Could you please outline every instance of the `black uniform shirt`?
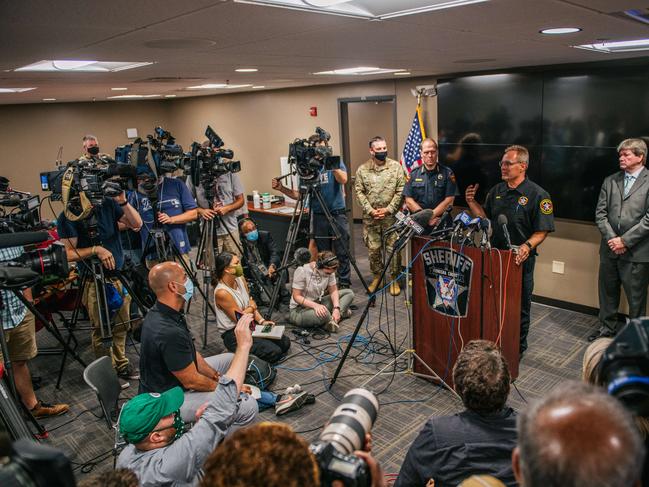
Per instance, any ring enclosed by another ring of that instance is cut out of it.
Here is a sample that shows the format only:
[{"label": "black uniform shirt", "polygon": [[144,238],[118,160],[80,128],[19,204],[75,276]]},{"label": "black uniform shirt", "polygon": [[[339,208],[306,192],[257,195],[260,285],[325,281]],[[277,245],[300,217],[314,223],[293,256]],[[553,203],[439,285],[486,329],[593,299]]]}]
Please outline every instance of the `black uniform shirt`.
[{"label": "black uniform shirt", "polygon": [[196,361],[196,352],[192,336],[187,326],[184,314],[169,307],[157,301],[147,314],[142,324],[140,362],[140,380],[139,393],[147,393],[151,392],[162,393],[176,386],[183,386],[172,372],[180,371]]},{"label": "black uniform shirt", "polygon": [[502,226],[498,224],[498,216],[502,214],[507,217],[507,226],[510,236],[513,245],[521,245],[535,232],[546,231],[550,232],[554,231],[554,224],[553,205],[549,193],[526,177],[522,183],[512,190],[504,181],[499,183],[491,189],[487,195],[484,207],[486,215],[492,222],[493,231],[492,244],[495,248],[506,249],[507,245]]},{"label": "black uniform shirt", "polygon": [[459,195],[457,187],[455,175],[451,169],[438,163],[434,169],[429,172],[423,164],[411,172],[410,177],[403,190],[403,196],[412,198],[424,209],[433,209],[441,203],[446,197]]}]

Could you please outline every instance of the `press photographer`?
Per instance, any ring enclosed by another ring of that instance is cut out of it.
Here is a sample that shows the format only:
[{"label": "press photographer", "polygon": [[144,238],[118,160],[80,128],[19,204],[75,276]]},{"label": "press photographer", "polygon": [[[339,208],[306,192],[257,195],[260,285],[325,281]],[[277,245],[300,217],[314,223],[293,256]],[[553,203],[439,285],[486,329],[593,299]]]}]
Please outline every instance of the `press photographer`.
[{"label": "press photographer", "polygon": [[[94,153],[99,153],[97,138],[93,136],[85,136],[83,140],[85,153],[90,157],[83,157],[69,165],[63,178],[62,191],[64,209],[58,219],[58,232],[66,247],[67,257],[70,262],[80,262],[82,274],[91,272],[93,260],[98,260],[106,271],[120,270],[124,262],[124,255],[118,225],[138,232],[142,225],[142,220],[137,212],[128,202],[118,174],[111,177],[110,165],[97,160]],[[87,309],[93,326],[92,344],[96,358],[111,353],[113,365],[122,379],[137,379],[138,375],[131,366],[125,352],[125,343],[128,330],[130,296],[126,295],[119,280],[107,273],[105,290],[112,296],[110,309],[99,309],[97,279],[89,281],[83,291],[82,302]],[[100,312],[116,324],[112,328],[112,343],[106,338],[106,332],[101,325]]]},{"label": "press photographer", "polygon": [[147,266],[149,269],[167,257],[158,255],[155,243],[150,233],[152,229],[162,229],[169,238],[180,256],[189,264],[188,254],[191,249],[186,227],[187,223],[197,219],[197,206],[187,186],[181,180],[171,177],[177,166],[163,160],[157,168],[160,177],[156,178],[152,171],[145,171],[149,167],[144,165],[142,169],[138,168],[137,183],[137,190],[128,193],[128,201],[138,211],[143,223],[140,236]]},{"label": "press photographer", "polygon": [[244,188],[237,174],[241,169],[240,161],[233,161],[234,154],[232,150],[224,149],[224,141],[208,126],[205,133],[208,139],[201,145],[195,143],[186,163],[186,167],[190,174],[186,181],[190,191],[194,194],[199,207],[198,212],[199,216],[207,222],[212,222],[206,228],[211,228],[216,241],[212,242],[216,253],[227,251],[241,257],[237,219],[237,210],[244,206]]},{"label": "press photographer", "polygon": [[[340,263],[338,271],[340,289],[349,288],[351,284],[350,260],[348,252],[349,242],[349,228],[345,205],[344,186],[348,181],[347,169],[343,161],[337,156],[333,156],[331,147],[329,146],[330,134],[317,126],[316,132],[307,139],[295,140],[289,147],[289,159],[294,162],[300,181],[300,191],[305,192],[308,185],[317,185],[323,200],[332,217],[332,221],[336,226],[341,238],[337,238],[319,200],[312,197],[309,202],[311,215],[310,232],[318,252],[329,250],[334,252]],[[300,195],[299,191],[288,188],[281,183],[280,178],[273,178],[271,187],[294,199],[298,199]]]}]

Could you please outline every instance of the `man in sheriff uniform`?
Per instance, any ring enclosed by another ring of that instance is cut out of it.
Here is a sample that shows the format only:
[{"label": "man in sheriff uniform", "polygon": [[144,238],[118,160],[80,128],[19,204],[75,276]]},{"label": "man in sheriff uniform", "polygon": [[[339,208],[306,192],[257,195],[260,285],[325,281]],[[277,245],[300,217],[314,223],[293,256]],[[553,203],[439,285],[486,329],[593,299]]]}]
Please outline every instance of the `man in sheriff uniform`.
[{"label": "man in sheriff uniform", "polygon": [[[405,182],[405,175],[401,165],[397,161],[387,158],[387,144],[383,137],[377,136],[370,140],[369,145],[370,159],[360,166],[357,172],[354,186],[357,199],[363,210],[363,240],[368,249],[370,268],[373,275],[373,280],[369,286],[370,292],[374,292],[378,286],[384,263],[381,255],[383,234],[396,220],[394,216],[401,206],[402,194]],[[396,296],[400,294],[400,288],[396,279],[400,272],[400,255],[395,255],[391,263],[392,282],[389,289],[391,295]],[[386,255],[390,253],[398,234],[393,231],[388,237],[386,243]]]},{"label": "man in sheriff uniform", "polygon": [[[467,204],[473,213],[482,218],[488,218],[495,222],[501,214],[507,218],[511,242],[516,254],[515,261],[516,265],[523,265],[521,308],[520,356],[527,350],[527,338],[530,322],[530,313],[535,261],[538,246],[544,241],[548,233],[554,231],[553,205],[549,193],[528,179],[526,173],[529,163],[529,153],[525,147],[514,145],[506,148],[500,163],[502,182],[493,187],[488,193],[483,208],[475,199],[478,184],[468,186],[465,195]],[[492,245],[503,250],[508,248],[502,225],[493,224]]]},{"label": "man in sheriff uniform", "polygon": [[422,141],[421,147],[422,165],[411,172],[410,178],[406,184],[403,193],[406,205],[411,212],[415,212],[425,209],[433,209],[433,214],[428,225],[436,225],[447,208],[453,204],[455,196],[459,195],[454,173],[451,169],[438,163],[437,157],[438,153],[437,143],[433,139],[427,138]]}]

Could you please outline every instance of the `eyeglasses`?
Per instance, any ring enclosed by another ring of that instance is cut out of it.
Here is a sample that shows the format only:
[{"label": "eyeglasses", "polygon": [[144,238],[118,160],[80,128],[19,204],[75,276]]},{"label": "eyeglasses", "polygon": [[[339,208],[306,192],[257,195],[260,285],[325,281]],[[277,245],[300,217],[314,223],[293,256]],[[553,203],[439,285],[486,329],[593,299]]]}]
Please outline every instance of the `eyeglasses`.
[{"label": "eyeglasses", "polygon": [[504,167],[502,166],[511,167],[516,164],[520,164],[522,162],[518,161],[512,161],[506,160],[502,160],[498,163],[499,165],[499,167]]}]

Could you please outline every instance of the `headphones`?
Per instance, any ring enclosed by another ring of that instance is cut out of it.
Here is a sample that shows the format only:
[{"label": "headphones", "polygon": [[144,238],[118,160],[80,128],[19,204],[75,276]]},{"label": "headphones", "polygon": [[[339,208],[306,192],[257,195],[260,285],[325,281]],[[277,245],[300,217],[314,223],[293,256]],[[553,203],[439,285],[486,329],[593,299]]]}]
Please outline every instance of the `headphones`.
[{"label": "headphones", "polygon": [[335,267],[339,265],[338,257],[334,255],[334,256],[323,259],[318,258],[316,261],[316,268],[318,269]]}]

